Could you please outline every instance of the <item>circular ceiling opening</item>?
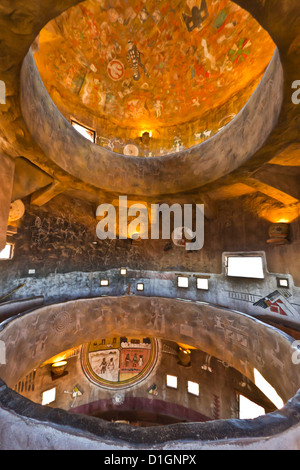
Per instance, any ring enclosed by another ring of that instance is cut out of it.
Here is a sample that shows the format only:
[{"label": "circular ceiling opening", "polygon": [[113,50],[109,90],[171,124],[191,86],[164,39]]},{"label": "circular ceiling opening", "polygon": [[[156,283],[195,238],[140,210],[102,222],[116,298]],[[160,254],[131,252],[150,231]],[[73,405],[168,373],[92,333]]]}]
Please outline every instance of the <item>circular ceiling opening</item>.
[{"label": "circular ceiling opening", "polygon": [[275,45],[269,35],[250,14],[229,0],[187,0],[154,2],[131,0],[125,3],[114,0],[88,0],[68,10],[47,25],[41,32],[34,57],[43,82],[53,101],[63,115],[69,120],[84,126],[95,133],[96,143],[117,153],[136,156],[160,156],[192,147],[211,137],[232,120],[244,106],[257,87],[274,53]]}]

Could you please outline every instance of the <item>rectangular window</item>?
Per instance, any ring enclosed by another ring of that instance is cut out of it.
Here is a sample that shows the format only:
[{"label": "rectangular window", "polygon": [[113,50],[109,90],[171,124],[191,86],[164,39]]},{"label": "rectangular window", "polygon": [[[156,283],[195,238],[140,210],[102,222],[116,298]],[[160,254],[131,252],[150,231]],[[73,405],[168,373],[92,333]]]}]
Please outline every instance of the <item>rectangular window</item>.
[{"label": "rectangular window", "polygon": [[228,255],[226,258],[226,272],[227,276],[232,277],[249,278],[260,279],[264,279],[263,260],[261,256],[244,256]]},{"label": "rectangular window", "polygon": [[167,375],[166,380],[167,387],[175,389],[177,389],[178,384],[178,380],[176,376],[171,375]]},{"label": "rectangular window", "polygon": [[264,408],[258,405],[252,401],[248,399],[242,395],[239,395],[239,419],[254,419],[260,416],[265,415],[265,411]]},{"label": "rectangular window", "polygon": [[13,258],[14,250],[14,245],[10,244],[6,244],[5,248],[0,252],[0,260],[9,260]]},{"label": "rectangular window", "polygon": [[277,393],[273,386],[268,383],[258,370],[254,368],[254,372],[255,384],[269,399],[278,409],[282,408],[284,405],[283,401],[279,395]]},{"label": "rectangular window", "polygon": [[105,279],[103,279],[100,281],[100,285],[105,287],[108,286],[109,286],[109,280]]},{"label": "rectangular window", "polygon": [[192,394],[196,396],[199,396],[199,384],[191,381],[188,381],[188,393]]},{"label": "rectangular window", "polygon": [[94,143],[95,143],[96,139],[96,133],[95,131],[84,126],[73,120],[71,120],[71,123],[75,130],[81,134],[84,137]]},{"label": "rectangular window", "polygon": [[179,276],[177,279],[177,283],[178,287],[184,288],[188,288],[189,286],[189,278],[184,276]]},{"label": "rectangular window", "polygon": [[144,284],[142,283],[138,283],[137,286],[137,291],[144,291]]},{"label": "rectangular window", "polygon": [[52,388],[54,389],[51,389],[42,393],[42,405],[47,405],[55,401],[56,397],[56,388]]},{"label": "rectangular window", "polygon": [[208,290],[208,279],[201,278],[197,278],[197,289],[202,290]]},{"label": "rectangular window", "polygon": [[277,278],[277,287],[282,288],[289,288],[289,280],[285,278]]},{"label": "rectangular window", "polygon": [[120,270],[120,274],[124,276],[127,274],[127,269],[125,268],[121,268]]}]

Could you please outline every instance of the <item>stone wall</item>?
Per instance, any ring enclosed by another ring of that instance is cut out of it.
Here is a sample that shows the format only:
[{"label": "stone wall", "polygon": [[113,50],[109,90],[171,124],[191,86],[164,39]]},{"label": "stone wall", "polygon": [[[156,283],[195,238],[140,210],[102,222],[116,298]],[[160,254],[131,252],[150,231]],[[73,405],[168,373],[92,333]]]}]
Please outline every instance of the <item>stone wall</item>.
[{"label": "stone wall", "polygon": [[[222,273],[222,253],[227,252],[265,252],[268,271],[274,273],[289,274],[293,277],[295,286],[300,286],[299,264],[294,262],[299,253],[300,225],[299,218],[290,224],[290,243],[282,246],[270,246],[267,242],[269,237],[268,232],[271,222],[256,215],[260,200],[252,207],[249,200],[249,210],[241,212],[241,198],[216,203],[216,213],[213,219],[205,219],[204,230],[204,246],[202,250],[187,253],[184,248],[176,246],[168,240],[143,240],[139,243],[132,244],[130,240],[115,240],[99,241],[96,235],[96,212],[97,204],[84,202],[68,196],[57,196],[54,200],[42,207],[30,205],[27,199],[25,216],[19,223],[19,232],[15,239],[15,256],[12,261],[0,263],[0,287],[2,279],[19,276],[25,276],[30,268],[36,269],[36,276],[43,276],[54,272],[58,273],[76,271],[90,272],[126,266],[132,269],[160,271],[169,271],[176,270],[217,274]],[[244,197],[245,207],[248,199]]]}]

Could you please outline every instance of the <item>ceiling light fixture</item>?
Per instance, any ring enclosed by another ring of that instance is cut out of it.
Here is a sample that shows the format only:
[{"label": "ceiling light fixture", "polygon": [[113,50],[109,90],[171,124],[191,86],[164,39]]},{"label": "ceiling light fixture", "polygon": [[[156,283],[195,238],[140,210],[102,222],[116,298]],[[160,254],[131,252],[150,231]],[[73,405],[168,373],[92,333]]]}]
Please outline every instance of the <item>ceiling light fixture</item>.
[{"label": "ceiling light fixture", "polygon": [[140,138],[143,145],[149,145],[151,137],[152,137],[152,132],[150,131],[143,131]]},{"label": "ceiling light fixture", "polygon": [[67,366],[67,361],[59,361],[61,362],[56,362],[52,364],[51,368],[51,372],[52,378],[53,380],[57,378],[61,377],[67,374],[66,370]]},{"label": "ceiling light fixture", "polygon": [[178,356],[180,366],[181,365],[185,367],[189,367],[191,364],[191,352],[189,349],[185,349],[181,347],[179,347]]}]

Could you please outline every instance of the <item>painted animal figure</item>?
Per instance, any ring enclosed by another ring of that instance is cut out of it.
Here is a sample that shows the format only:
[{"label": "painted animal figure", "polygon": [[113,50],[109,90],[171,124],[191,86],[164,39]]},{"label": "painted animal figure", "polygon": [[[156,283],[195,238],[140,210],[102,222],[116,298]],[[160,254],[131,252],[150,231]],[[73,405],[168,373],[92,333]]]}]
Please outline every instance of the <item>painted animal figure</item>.
[{"label": "painted animal figure", "polygon": [[141,60],[141,54],[139,50],[137,49],[136,45],[132,43],[129,39],[128,44],[128,48],[127,59],[130,65],[133,70],[133,79],[137,82],[140,78],[140,74],[139,67],[143,70],[146,76],[149,77],[149,76],[144,65]]}]

